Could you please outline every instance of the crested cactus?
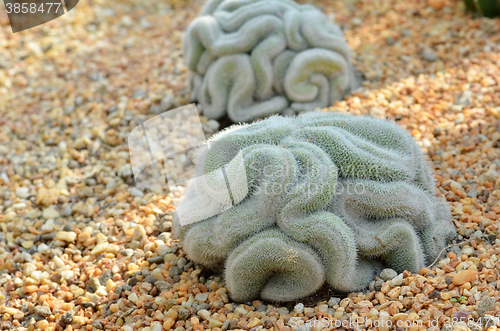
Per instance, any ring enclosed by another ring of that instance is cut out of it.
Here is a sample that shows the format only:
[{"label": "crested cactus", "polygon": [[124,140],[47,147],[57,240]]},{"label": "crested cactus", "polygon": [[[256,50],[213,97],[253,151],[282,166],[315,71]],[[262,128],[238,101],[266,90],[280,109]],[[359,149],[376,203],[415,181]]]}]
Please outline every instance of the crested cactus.
[{"label": "crested cactus", "polygon": [[328,21],[322,13],[310,5],[300,5],[291,0],[209,0],[200,16],[189,25],[184,40],[184,53],[190,74],[189,83],[192,101],[198,101],[202,106],[204,116],[217,119],[227,114],[233,122],[244,122],[277,113],[291,114],[317,107],[325,107],[340,99],[356,86],[348,47],[339,28]]},{"label": "crested cactus", "polygon": [[259,296],[265,299],[280,301],[294,300],[314,293],[325,281],[334,289],[347,292],[363,289],[386,266],[401,272],[406,269],[415,272],[432,261],[456,234],[447,205],[435,196],[434,181],[429,167],[416,143],[405,130],[392,123],[367,117],[357,117],[345,114],[312,112],[293,118],[274,116],[260,122],[232,127],[212,138],[209,143],[237,144],[245,169],[233,170],[239,163],[231,162],[232,154],[225,148],[201,148],[196,166],[199,174],[208,174],[224,166],[229,178],[240,177],[228,185],[237,190],[244,186],[246,194],[234,194],[231,208],[215,211],[208,217],[195,207],[221,204],[220,187],[225,186],[223,177],[211,177],[202,190],[197,186],[188,186],[185,200],[179,206],[174,224],[174,235],[179,238],[189,258],[198,263],[215,269],[223,268],[227,286],[232,298],[238,301],[247,301]]}]

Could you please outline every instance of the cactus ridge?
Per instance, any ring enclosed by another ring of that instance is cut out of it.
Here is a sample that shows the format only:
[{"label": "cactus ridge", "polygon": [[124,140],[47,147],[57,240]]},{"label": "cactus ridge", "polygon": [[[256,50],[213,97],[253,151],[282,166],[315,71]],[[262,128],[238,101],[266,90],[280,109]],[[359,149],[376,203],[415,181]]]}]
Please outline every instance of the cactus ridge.
[{"label": "cactus ridge", "polygon": [[280,112],[295,113],[317,107],[325,107],[338,100],[357,86],[350,60],[350,52],[339,28],[328,21],[324,15],[311,5],[301,5],[289,0],[252,0],[248,1],[212,0],[207,2],[201,14],[188,27],[184,40],[184,53],[187,66],[190,71],[189,85],[192,100],[201,102],[204,116],[217,119],[227,114],[234,122],[248,121]]},{"label": "cactus ridge", "polygon": [[[415,272],[434,259],[443,247],[457,235],[448,206],[434,195],[434,185],[430,169],[417,145],[405,130],[387,121],[335,113],[309,113],[293,118],[275,116],[253,124],[236,126],[218,134],[202,149],[196,163],[201,172],[208,174],[225,165],[227,173],[238,179],[232,187],[246,184],[247,194],[236,194],[231,208],[205,217],[194,206],[201,205],[220,204],[221,189],[225,182],[220,176],[209,176],[202,188],[191,184],[179,209],[186,210],[189,205],[193,211],[182,215],[194,223],[182,227],[176,217],[174,224],[174,235],[179,238],[190,260],[215,269],[223,266],[228,290],[234,300],[245,301],[258,297],[280,301],[294,300],[313,293],[326,281],[331,287],[344,292],[362,290],[386,265],[398,271],[408,270]],[[223,143],[237,145],[243,161],[243,166],[235,164]]]}]

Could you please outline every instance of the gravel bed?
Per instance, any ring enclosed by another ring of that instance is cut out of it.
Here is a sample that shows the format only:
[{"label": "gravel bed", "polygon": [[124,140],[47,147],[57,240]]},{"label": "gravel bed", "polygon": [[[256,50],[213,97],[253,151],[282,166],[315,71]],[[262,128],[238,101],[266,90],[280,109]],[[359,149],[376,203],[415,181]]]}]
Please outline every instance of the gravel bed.
[{"label": "gravel bed", "polygon": [[[3,16],[0,20],[0,70],[0,272],[0,330],[131,330],[156,331],[246,330],[313,331],[338,328],[354,330],[480,330],[495,325],[499,316],[500,258],[500,21],[466,15],[461,0],[418,0],[310,1],[340,22],[354,55],[354,65],[367,80],[355,93],[326,110],[388,118],[407,128],[427,155],[436,173],[437,194],[449,201],[460,238],[434,265],[414,273],[386,270],[364,292],[345,294],[333,293],[326,287],[313,297],[287,304],[257,301],[236,304],[230,300],[222,278],[189,261],[171,234],[174,195],[166,191],[152,192],[135,187],[128,152],[127,137],[133,128],[159,113],[190,102],[181,45],[183,31],[200,9],[201,1],[164,1],[158,2],[93,0],[91,5],[83,1],[67,15],[29,31],[12,34]],[[218,125],[201,116],[206,137],[214,133]]]}]

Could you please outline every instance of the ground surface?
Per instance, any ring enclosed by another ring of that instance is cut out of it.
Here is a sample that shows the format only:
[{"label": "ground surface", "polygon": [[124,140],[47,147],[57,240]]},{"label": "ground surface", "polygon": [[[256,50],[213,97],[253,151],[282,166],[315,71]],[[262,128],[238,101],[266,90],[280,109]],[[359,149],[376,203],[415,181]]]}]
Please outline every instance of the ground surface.
[{"label": "ground surface", "polygon": [[479,322],[468,324],[474,331],[491,316],[500,316],[499,288],[500,266],[500,204],[500,21],[467,16],[460,1],[443,0],[421,1],[313,1],[328,14],[334,13],[353,52],[354,65],[367,79],[360,90],[333,106],[331,110],[391,118],[407,128],[430,158],[435,170],[438,190],[449,201],[461,240],[469,240],[430,269],[385,282],[379,281],[374,292],[353,293],[341,301],[330,297],[304,300],[304,305],[270,305],[257,301],[244,305],[232,304],[222,280],[188,262],[169,235],[173,196],[143,192],[134,188],[129,164],[127,134],[143,120],[155,115],[149,109],[162,110],[188,102],[186,69],[182,60],[181,42],[184,29],[200,9],[200,2],[166,1],[148,2],[81,2],[70,14],[42,26],[13,35],[0,14],[0,183],[0,329],[95,330],[197,330],[256,329],[289,330],[301,321],[318,320],[322,318],[349,326],[349,319],[386,321],[378,330],[395,329],[398,325],[411,330],[447,327],[453,317],[463,317]]}]

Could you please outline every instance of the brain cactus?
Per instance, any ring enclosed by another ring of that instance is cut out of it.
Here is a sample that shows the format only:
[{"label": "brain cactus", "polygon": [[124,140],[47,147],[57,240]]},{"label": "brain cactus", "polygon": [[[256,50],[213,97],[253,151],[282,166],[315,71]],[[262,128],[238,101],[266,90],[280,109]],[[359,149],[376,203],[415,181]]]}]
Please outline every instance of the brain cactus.
[{"label": "brain cactus", "polygon": [[[189,258],[198,263],[215,269],[223,267],[227,287],[233,300],[246,301],[257,297],[277,301],[295,300],[313,293],[325,282],[339,291],[361,290],[386,266],[401,272],[407,270],[415,272],[435,258],[456,233],[448,206],[435,195],[434,181],[429,167],[416,143],[405,130],[392,123],[367,117],[358,117],[344,114],[311,112],[297,117],[274,116],[259,122],[233,127],[212,138],[207,147],[200,149],[197,164],[198,174],[212,174],[224,166],[227,176],[209,176],[195,185],[190,185],[177,211],[174,233],[180,240]],[[233,162],[235,153],[228,148],[217,147],[217,143],[235,144],[244,163]],[[229,187],[232,192],[230,201],[221,194],[221,187]],[[232,208],[218,208],[232,202]],[[200,212],[200,206],[212,213]]]},{"label": "brain cactus", "polygon": [[200,16],[189,25],[184,40],[184,52],[188,68],[191,72],[189,82],[192,101],[198,101],[202,106],[204,115],[210,118],[218,119],[227,113],[228,117],[235,122],[243,122],[281,112],[290,114],[317,107],[325,107],[340,99],[356,86],[348,47],[338,26],[330,23],[322,13],[310,5],[300,5],[291,0],[209,0]]}]

